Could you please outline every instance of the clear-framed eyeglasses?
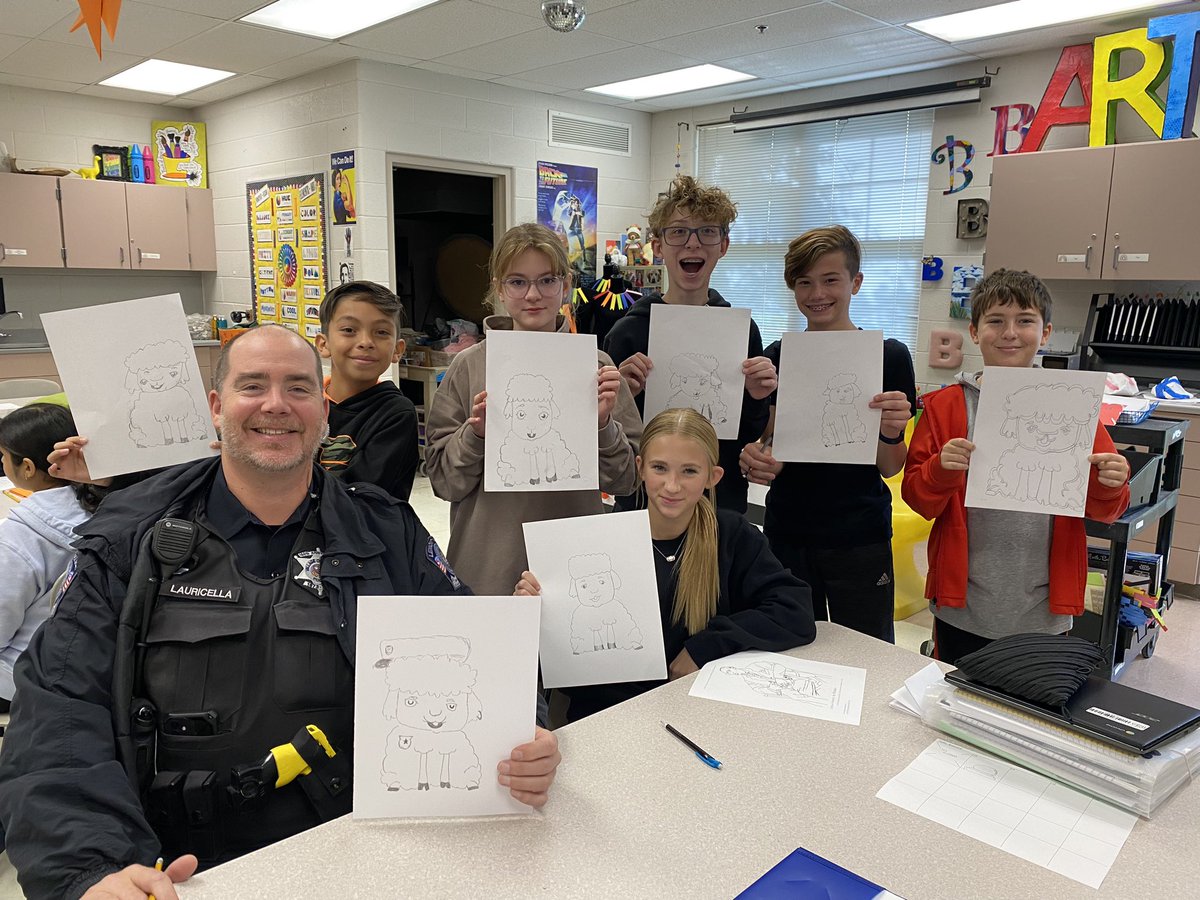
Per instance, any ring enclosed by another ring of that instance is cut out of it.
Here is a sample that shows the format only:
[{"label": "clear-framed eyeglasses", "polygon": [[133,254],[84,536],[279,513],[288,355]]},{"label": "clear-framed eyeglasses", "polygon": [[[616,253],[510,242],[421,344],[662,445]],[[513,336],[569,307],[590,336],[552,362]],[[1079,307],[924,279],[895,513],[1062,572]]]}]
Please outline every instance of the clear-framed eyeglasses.
[{"label": "clear-framed eyeglasses", "polygon": [[558,295],[561,291],[564,278],[560,275],[545,275],[531,281],[527,279],[515,277],[502,280],[501,284],[504,294],[511,299],[522,299],[527,296],[530,286],[534,286],[541,297],[552,297]]},{"label": "clear-framed eyeglasses", "polygon": [[726,234],[726,227],[715,225],[704,225],[693,228],[678,226],[670,226],[663,229],[662,236],[664,242],[671,246],[683,246],[687,244],[690,238],[694,234],[702,245],[719,245]]}]

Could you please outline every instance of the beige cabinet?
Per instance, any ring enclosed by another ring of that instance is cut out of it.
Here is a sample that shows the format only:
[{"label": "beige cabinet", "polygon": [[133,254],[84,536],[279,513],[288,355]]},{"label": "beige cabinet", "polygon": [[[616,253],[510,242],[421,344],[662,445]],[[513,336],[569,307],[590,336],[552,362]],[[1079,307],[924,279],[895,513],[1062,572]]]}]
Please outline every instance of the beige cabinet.
[{"label": "beige cabinet", "polygon": [[1191,222],[1200,201],[1200,181],[1194,176],[1200,165],[1200,140],[1191,139],[1007,155],[994,160],[985,264],[988,271],[1003,268],[1027,269],[1042,278],[1064,278],[1122,280],[1190,280],[1200,278],[1200,255],[1194,251]]},{"label": "beige cabinet", "polygon": [[125,184],[121,182],[62,178],[59,182],[66,267],[74,269],[130,269],[130,262],[126,207]]},{"label": "beige cabinet", "polygon": [[52,267],[63,267],[61,225],[56,194],[57,179],[45,176],[0,173],[0,270],[11,268]]},{"label": "beige cabinet", "polygon": [[215,238],[215,227],[213,195],[210,189],[189,188],[179,191],[185,195],[186,202],[190,263],[190,269],[197,271],[216,271],[217,265]]},{"label": "beige cabinet", "polygon": [[125,188],[129,233],[129,246],[131,267],[136,270],[186,270],[190,268],[189,257],[187,201],[185,195],[187,189],[168,188],[151,185],[125,184]]}]

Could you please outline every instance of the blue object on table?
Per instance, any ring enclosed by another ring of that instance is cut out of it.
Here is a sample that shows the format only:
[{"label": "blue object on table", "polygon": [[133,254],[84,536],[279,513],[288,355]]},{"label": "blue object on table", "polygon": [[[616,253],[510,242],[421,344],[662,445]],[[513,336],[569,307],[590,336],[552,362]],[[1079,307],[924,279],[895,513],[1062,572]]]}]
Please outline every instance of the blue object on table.
[{"label": "blue object on table", "polygon": [[803,848],[799,848],[790,854],[739,895],[736,900],[846,900],[875,900],[879,898],[897,898],[891,892]]},{"label": "blue object on table", "polygon": [[1177,376],[1171,376],[1159,382],[1153,390],[1154,395],[1161,399],[1174,399],[1181,400],[1192,399],[1193,395],[1183,387]]}]

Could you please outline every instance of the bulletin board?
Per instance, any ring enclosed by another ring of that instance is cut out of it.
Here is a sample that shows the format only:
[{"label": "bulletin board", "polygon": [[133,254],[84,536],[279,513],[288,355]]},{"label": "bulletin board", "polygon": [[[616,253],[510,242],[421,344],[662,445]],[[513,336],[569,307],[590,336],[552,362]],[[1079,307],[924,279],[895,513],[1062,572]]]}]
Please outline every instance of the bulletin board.
[{"label": "bulletin board", "polygon": [[325,293],[327,261],[324,204],[324,175],[319,173],[295,178],[247,183],[251,281],[257,321],[279,323],[300,333],[311,341],[319,331],[319,306]]}]

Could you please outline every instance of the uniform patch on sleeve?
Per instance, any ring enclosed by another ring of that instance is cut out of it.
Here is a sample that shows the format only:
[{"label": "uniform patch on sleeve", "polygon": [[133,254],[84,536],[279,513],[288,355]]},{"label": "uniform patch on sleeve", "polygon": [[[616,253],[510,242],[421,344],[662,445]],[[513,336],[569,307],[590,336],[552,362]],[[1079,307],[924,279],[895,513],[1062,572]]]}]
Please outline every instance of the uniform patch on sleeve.
[{"label": "uniform patch on sleeve", "polygon": [[79,555],[73,555],[64,575],[58,591],[53,601],[51,615],[56,612],[60,601],[73,581],[78,571],[78,563]]},{"label": "uniform patch on sleeve", "polygon": [[448,563],[433,537],[429,537],[427,545],[426,555],[429,561],[434,565],[445,575],[447,579],[456,590],[462,587],[462,584]]}]

